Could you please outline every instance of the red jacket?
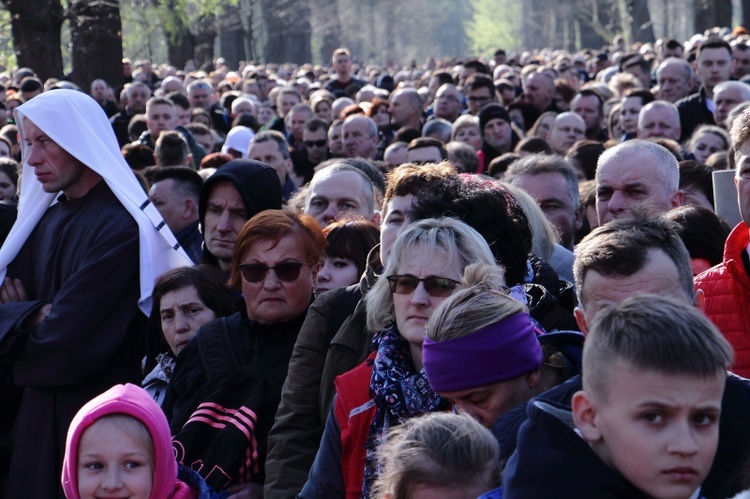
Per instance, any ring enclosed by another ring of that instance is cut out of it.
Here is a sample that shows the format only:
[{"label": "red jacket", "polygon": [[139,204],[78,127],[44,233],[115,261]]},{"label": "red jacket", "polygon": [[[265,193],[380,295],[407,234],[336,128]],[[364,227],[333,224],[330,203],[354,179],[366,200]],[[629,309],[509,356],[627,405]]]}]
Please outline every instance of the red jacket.
[{"label": "red jacket", "polygon": [[345,488],[346,498],[360,498],[363,485],[366,450],[365,446],[368,441],[369,433],[376,409],[375,401],[370,394],[370,384],[372,373],[371,361],[375,359],[374,351],[368,359],[357,367],[335,379],[335,383],[337,394],[336,402],[334,406],[334,413],[341,432],[342,450],[341,462]]},{"label": "red jacket", "polygon": [[735,356],[732,372],[744,377],[750,377],[750,279],[744,267],[742,256],[750,241],[750,228],[742,221],[733,230],[726,241],[722,263],[696,276],[695,281],[696,288],[703,291],[705,299],[705,313],[719,329],[733,347]]}]

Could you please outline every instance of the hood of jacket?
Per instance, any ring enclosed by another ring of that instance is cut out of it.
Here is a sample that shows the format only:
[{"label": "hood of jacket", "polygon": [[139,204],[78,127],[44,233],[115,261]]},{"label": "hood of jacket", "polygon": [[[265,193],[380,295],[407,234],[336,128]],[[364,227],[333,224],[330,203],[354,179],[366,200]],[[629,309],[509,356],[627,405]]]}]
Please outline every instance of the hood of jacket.
[{"label": "hood of jacket", "polygon": [[78,499],[78,455],[80,439],[85,431],[102,417],[115,414],[122,414],[135,418],[147,428],[152,439],[154,451],[153,462],[153,485],[149,499],[168,499],[174,491],[177,477],[177,465],[174,455],[169,427],[165,415],[144,389],[132,384],[117,385],[91,400],[80,409],[69,426],[66,442],[66,450],[63,464],[62,485],[67,499]]},{"label": "hood of jacket", "polygon": [[[204,183],[199,200],[199,218],[202,231],[205,235],[205,218],[209,196],[216,185],[221,182],[229,182],[235,187],[243,201],[249,219],[258,213],[267,209],[282,209],[282,201],[281,184],[275,170],[260,162],[248,159],[237,159],[224,164],[210,177]],[[215,258],[204,246],[204,263],[216,263]]]}]

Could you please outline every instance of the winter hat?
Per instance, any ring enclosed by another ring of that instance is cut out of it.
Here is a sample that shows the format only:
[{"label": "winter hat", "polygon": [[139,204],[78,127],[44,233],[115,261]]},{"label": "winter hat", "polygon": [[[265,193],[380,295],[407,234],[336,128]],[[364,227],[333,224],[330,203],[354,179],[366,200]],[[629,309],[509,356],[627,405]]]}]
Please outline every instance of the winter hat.
[{"label": "winter hat", "polygon": [[486,105],[479,111],[478,116],[480,124],[480,129],[483,135],[485,127],[489,121],[498,118],[510,123],[511,119],[506,109],[502,105],[495,103],[491,103]]},{"label": "winter hat", "polygon": [[149,499],[167,499],[174,493],[177,477],[177,463],[174,456],[168,422],[161,409],[145,390],[133,384],[115,386],[88,402],[81,408],[73,419],[68,430],[62,476],[62,485],[67,499],[78,499],[78,447],[84,431],[104,416],[121,414],[135,418],[147,428],[152,439],[154,451],[153,462],[153,483]]}]

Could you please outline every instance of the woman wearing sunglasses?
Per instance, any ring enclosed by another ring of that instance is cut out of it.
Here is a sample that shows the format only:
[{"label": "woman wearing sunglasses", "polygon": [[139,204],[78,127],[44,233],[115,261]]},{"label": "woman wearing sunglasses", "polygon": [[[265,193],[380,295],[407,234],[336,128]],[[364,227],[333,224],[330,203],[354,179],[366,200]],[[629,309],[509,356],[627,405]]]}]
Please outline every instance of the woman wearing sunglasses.
[{"label": "woman wearing sunglasses", "polygon": [[213,489],[237,491],[261,491],[268,433],[273,423],[294,344],[312,298],[314,284],[324,256],[325,238],[315,218],[285,210],[266,210],[252,217],[242,228],[234,248],[229,284],[242,292],[245,308],[238,313],[207,323],[180,353],[163,408],[169,419],[178,462],[188,466],[201,461],[200,472]]},{"label": "woman wearing sunglasses", "polygon": [[337,396],[327,422],[320,448],[307,483],[299,497],[369,497],[370,488],[377,477],[376,450],[379,441],[389,428],[420,414],[448,409],[448,405],[428,384],[422,365],[422,346],[426,324],[437,307],[460,287],[464,268],[472,263],[495,264],[490,248],[480,234],[455,218],[426,219],[415,223],[399,236],[392,249],[382,276],[366,296],[367,320],[368,329],[376,332],[373,342],[374,351],[363,364],[336,379]]}]

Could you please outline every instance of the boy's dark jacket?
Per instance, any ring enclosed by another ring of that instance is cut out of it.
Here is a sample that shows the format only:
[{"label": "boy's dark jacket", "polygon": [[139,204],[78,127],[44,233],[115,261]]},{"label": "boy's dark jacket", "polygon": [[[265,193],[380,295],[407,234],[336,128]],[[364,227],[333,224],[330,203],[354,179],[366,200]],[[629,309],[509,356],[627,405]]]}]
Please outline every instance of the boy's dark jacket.
[{"label": "boy's dark jacket", "polygon": [[[515,452],[508,462],[504,476],[503,498],[524,497],[640,497],[636,495],[607,495],[611,489],[588,488],[584,490],[580,489],[580,482],[589,481],[589,487],[617,487],[622,477],[611,472],[603,474],[594,473],[594,468],[590,468],[586,454],[582,454],[580,445],[588,446],[567,424],[543,409],[560,408],[570,410],[572,395],[583,387],[579,375],[537,397],[527,404],[528,419],[523,423],[517,437],[519,452]],[[723,397],[718,449],[712,468],[701,489],[701,496],[710,499],[731,497],[747,488],[747,470],[750,463],[750,380],[729,373]],[[492,428],[494,433],[503,432],[503,427]],[[503,426],[501,419],[496,426]],[[587,457],[595,456],[592,451]],[[503,454],[511,451],[505,448]],[[519,406],[513,410],[523,410]],[[512,440],[506,439],[506,444]]]}]

